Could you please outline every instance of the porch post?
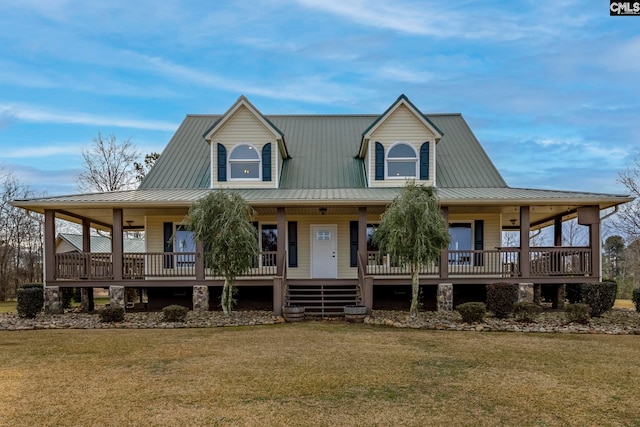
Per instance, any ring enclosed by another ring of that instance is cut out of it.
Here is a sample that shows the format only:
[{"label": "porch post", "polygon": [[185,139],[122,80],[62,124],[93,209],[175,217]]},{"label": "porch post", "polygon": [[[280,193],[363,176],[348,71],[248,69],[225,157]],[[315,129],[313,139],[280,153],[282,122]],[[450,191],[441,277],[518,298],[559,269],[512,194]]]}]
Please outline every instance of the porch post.
[{"label": "porch post", "polygon": [[586,206],[578,208],[578,223],[581,225],[589,225],[589,246],[591,254],[591,273],[592,277],[597,277],[600,282],[602,280],[601,261],[601,222],[599,214],[599,206],[596,205],[592,206]]},{"label": "porch post", "polygon": [[197,240],[196,242],[195,271],[195,277],[197,281],[205,281],[205,261],[204,246],[202,240]]},{"label": "porch post", "polygon": [[55,261],[55,211],[50,209],[45,209],[44,246],[44,255],[45,285],[49,282],[55,280],[55,272],[56,268]]},{"label": "porch post", "polygon": [[598,277],[598,281],[602,281],[601,251],[601,225],[598,211],[597,219],[594,223],[590,224],[589,228],[591,257],[592,265],[592,275]]},{"label": "porch post", "polygon": [[[80,289],[81,295],[81,312],[92,312],[94,309],[93,288],[86,287]],[[90,225],[90,221],[86,218],[82,218],[82,253],[91,253]],[[90,266],[85,265],[84,268],[86,273],[89,267]]]},{"label": "porch post", "polygon": [[554,218],[554,245],[557,246],[562,246],[563,242],[562,235],[562,215],[559,215]]},{"label": "porch post", "polygon": [[284,275],[286,259],[286,222],[285,207],[278,207],[276,217],[277,226],[276,265],[276,275],[273,279],[273,309],[274,315],[280,316],[282,313],[282,307],[285,302],[283,299],[283,295],[286,278],[283,277]]},{"label": "porch post", "polygon": [[[367,250],[367,206],[363,206],[359,207],[358,226],[358,247],[357,254],[358,276],[358,280],[362,294],[362,304],[366,306],[369,311],[372,309],[372,289],[373,277],[366,281],[367,271],[367,261],[368,257]],[[362,261],[365,265],[360,265]]]},{"label": "porch post", "polygon": [[90,233],[90,222],[87,218],[83,218],[82,221],[82,252],[87,253],[91,252]]},{"label": "porch post", "polygon": [[112,272],[114,281],[121,281],[123,278],[123,209],[113,209],[112,243],[112,266],[113,270]]},{"label": "porch post", "polygon": [[[439,274],[441,279],[448,279],[448,247],[441,250],[439,262]],[[448,207],[440,207],[445,220],[448,226]]]},{"label": "porch post", "polygon": [[[277,276],[282,276],[284,271],[285,255],[286,249],[286,234],[285,207],[277,207],[277,253],[276,258],[277,272]],[[275,289],[274,294],[275,296]]]},{"label": "porch post", "polygon": [[520,209],[520,269],[521,277],[526,278],[530,277],[530,242],[529,238],[530,232],[530,206],[521,206]]}]

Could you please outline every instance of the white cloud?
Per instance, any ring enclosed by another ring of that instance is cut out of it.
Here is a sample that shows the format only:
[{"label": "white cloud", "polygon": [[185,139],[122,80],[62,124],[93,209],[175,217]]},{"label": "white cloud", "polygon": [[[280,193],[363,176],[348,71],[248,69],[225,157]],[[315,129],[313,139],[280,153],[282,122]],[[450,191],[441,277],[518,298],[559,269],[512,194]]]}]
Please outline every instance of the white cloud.
[{"label": "white cloud", "polygon": [[312,75],[280,83],[251,84],[243,81],[231,79],[170,62],[158,57],[139,56],[150,64],[155,72],[160,72],[168,75],[175,79],[205,86],[242,94],[261,96],[273,99],[301,101],[311,103],[328,104],[357,98],[369,92],[365,89],[350,87],[346,84],[334,83],[318,75]]},{"label": "white cloud", "polygon": [[22,121],[38,123],[71,124],[98,126],[105,126],[162,131],[175,131],[178,125],[174,123],[151,120],[139,120],[120,117],[112,117],[85,113],[64,111],[54,111],[26,105],[10,104],[0,104],[0,116],[11,117]]},{"label": "white cloud", "polygon": [[48,157],[62,155],[78,155],[86,144],[58,144],[60,145],[55,145],[32,147],[26,147],[13,149],[9,149],[3,152],[3,156],[7,158],[25,158]]},{"label": "white cloud", "polygon": [[412,83],[425,83],[434,79],[434,74],[429,72],[413,70],[407,67],[391,66],[382,66],[377,72],[377,77],[383,79],[394,80],[399,82]]}]

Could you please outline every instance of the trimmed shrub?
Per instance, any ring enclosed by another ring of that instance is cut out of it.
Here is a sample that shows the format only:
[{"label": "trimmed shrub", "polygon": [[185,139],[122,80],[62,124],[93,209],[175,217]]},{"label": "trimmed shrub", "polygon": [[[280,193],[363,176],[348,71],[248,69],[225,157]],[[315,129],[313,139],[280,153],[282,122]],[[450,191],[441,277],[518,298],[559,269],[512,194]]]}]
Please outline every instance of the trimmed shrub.
[{"label": "trimmed shrub", "polygon": [[469,302],[467,303],[461,304],[455,309],[460,313],[463,322],[468,323],[478,323],[483,321],[486,314],[486,305],[481,302]]},{"label": "trimmed shrub", "polygon": [[106,307],[100,311],[100,318],[102,322],[120,322],[124,321],[125,311],[123,307]]},{"label": "trimmed shrub", "polygon": [[591,309],[589,305],[580,303],[574,304],[568,304],[565,308],[565,316],[568,321],[578,323],[585,324],[589,322]]},{"label": "trimmed shrub", "polygon": [[167,322],[185,322],[188,311],[188,308],[183,306],[177,305],[170,305],[162,309],[163,315],[163,320]]},{"label": "trimmed shrub", "polygon": [[599,317],[604,313],[612,309],[614,305],[617,292],[617,284],[614,282],[602,282],[600,283],[586,283],[581,285],[581,302],[590,306],[591,308],[591,317]]},{"label": "trimmed shrub", "polygon": [[506,283],[495,283],[487,285],[487,310],[493,312],[494,315],[499,318],[505,318],[509,316],[513,310],[514,305],[518,299],[518,287],[516,284]]},{"label": "trimmed shrub", "polygon": [[513,313],[516,320],[522,322],[534,322],[543,309],[538,305],[528,301],[521,301],[514,304]]},{"label": "trimmed shrub", "polygon": [[37,314],[41,311],[44,305],[44,289],[42,284],[24,284],[18,288],[16,293],[17,299],[17,311],[19,316],[25,318],[35,318]]},{"label": "trimmed shrub", "polygon": [[636,311],[639,312],[640,312],[640,288],[636,288],[638,289],[634,289],[632,293],[632,301],[634,302]]},{"label": "trimmed shrub", "polygon": [[571,283],[573,284],[565,284],[565,295],[567,300],[570,304],[574,304],[582,302],[581,288],[581,284]]}]

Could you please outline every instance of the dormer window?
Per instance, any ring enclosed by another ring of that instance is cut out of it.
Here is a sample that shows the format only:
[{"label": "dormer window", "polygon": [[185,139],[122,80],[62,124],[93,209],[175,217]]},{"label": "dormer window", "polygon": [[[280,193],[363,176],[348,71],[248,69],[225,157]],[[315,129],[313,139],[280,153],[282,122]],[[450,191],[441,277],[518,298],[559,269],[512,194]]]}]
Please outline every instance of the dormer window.
[{"label": "dormer window", "polygon": [[229,177],[233,180],[259,180],[261,166],[260,155],[257,149],[253,145],[247,144],[242,144],[233,148],[229,156]]},{"label": "dormer window", "polygon": [[417,178],[418,174],[418,157],[415,149],[410,144],[404,143],[397,143],[390,148],[388,152],[386,161],[387,165],[387,178]]}]

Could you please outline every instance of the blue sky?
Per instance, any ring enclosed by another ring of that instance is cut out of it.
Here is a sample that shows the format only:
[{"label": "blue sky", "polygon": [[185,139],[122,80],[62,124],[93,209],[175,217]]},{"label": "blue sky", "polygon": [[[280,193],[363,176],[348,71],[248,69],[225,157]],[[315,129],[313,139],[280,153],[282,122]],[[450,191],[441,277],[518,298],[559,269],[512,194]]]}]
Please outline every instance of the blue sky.
[{"label": "blue sky", "polygon": [[246,96],[265,114],[381,113],[403,92],[425,113],[461,112],[510,186],[621,193],[627,190],[616,181],[618,172],[640,155],[640,17],[610,17],[607,1],[399,1],[377,0],[172,1],[2,0],[0,7],[0,163],[33,189],[53,194],[76,193],[75,177],[81,166],[81,148],[88,148],[98,132],[131,140],[142,153],[161,151],[187,113],[224,113],[241,94]]}]

